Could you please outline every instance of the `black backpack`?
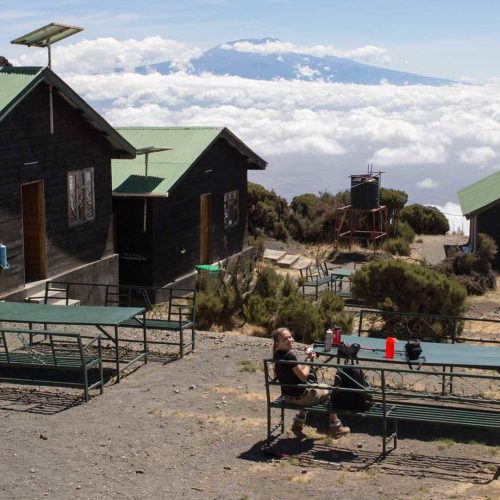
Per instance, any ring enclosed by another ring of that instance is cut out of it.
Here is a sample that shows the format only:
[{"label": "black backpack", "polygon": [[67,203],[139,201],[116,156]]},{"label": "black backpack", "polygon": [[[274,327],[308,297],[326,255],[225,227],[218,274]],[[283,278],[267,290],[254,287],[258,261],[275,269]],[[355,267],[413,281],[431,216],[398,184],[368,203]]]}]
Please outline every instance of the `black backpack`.
[{"label": "black backpack", "polygon": [[[367,392],[357,392],[339,391],[334,389],[331,398],[330,403],[333,409],[341,409],[359,411],[366,411],[370,409],[373,403],[373,396]],[[338,368],[335,378],[335,387],[354,389],[370,388],[362,369],[357,367],[346,367]]]}]

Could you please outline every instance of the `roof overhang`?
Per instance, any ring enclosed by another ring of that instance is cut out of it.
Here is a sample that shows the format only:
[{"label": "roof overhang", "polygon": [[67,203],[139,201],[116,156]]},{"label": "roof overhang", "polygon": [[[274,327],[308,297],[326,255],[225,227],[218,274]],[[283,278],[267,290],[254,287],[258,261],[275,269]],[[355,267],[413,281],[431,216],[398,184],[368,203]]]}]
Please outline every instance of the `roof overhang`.
[{"label": "roof overhang", "polygon": [[258,155],[255,153],[227,128],[225,126],[218,136],[223,138],[233,147],[238,150],[238,152],[247,158],[247,168],[254,170],[264,170],[268,163]]},{"label": "roof overhang", "polygon": [[40,69],[37,75],[16,97],[3,111],[0,115],[0,122],[27,96],[40,84],[44,82],[56,89],[59,94],[69,104],[76,109],[80,110],[85,120],[93,127],[103,134],[106,139],[111,145],[112,149],[112,153],[111,157],[115,159],[131,159],[136,157],[136,149],[120,135],[118,131],[114,128],[59,77],[50,69],[46,67]]}]

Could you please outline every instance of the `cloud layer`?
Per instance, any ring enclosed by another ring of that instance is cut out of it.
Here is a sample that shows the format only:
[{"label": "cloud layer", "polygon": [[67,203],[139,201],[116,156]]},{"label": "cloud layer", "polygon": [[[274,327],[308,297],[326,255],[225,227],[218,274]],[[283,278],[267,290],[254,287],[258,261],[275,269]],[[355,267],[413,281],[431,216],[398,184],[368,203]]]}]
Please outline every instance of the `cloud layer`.
[{"label": "cloud layer", "polygon": [[330,45],[301,46],[288,42],[277,40],[267,40],[266,43],[261,43],[257,44],[249,41],[245,41],[223,44],[220,47],[224,49],[268,55],[273,54],[281,54],[289,52],[319,57],[332,56],[354,59],[361,62],[382,65],[387,65],[391,63],[391,58],[385,49],[371,45],[348,50],[342,50]]},{"label": "cloud layer", "polygon": [[[348,175],[365,171],[367,163],[374,163],[374,168],[384,170],[383,185],[406,190],[411,201],[443,206],[450,201],[456,203],[456,191],[500,167],[500,81],[481,86],[459,85],[434,87],[428,86],[372,86],[300,81],[255,81],[232,76],[196,75],[179,72],[169,75],[135,73],[129,68],[166,59],[187,60],[198,52],[178,42],[152,37],[141,41],[102,39],[62,47],[54,51],[55,69],[78,92],[114,125],[215,125],[228,127],[271,164],[267,172],[252,174],[251,178],[289,197],[302,192],[326,189],[333,192],[350,187]],[[45,52],[31,51],[15,62],[27,64],[45,63]],[[460,213],[456,204],[447,212]]]}]

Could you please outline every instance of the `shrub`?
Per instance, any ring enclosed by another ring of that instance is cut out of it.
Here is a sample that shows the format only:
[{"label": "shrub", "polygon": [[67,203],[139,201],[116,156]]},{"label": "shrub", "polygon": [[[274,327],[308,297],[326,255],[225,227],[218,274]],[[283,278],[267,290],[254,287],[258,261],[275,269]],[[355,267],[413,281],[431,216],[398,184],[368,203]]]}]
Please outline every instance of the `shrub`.
[{"label": "shrub", "polygon": [[355,297],[362,300],[367,307],[388,308],[389,303],[392,310],[407,312],[458,316],[463,313],[465,305],[466,291],[464,287],[455,281],[451,280],[444,275],[421,265],[409,263],[398,260],[381,262],[372,261],[365,265],[352,276],[352,292]]},{"label": "shrub", "polygon": [[413,242],[415,238],[415,232],[411,226],[406,222],[401,221],[397,221],[395,224],[394,235],[405,240],[409,243]]},{"label": "shrub", "polygon": [[287,297],[298,294],[298,286],[296,282],[291,277],[287,272],[287,274],[285,278],[282,283],[280,291],[280,295],[284,297]]},{"label": "shrub", "polygon": [[352,332],[352,330],[354,319],[353,315],[344,311],[344,304],[343,300],[331,291],[322,292],[319,302],[319,311],[322,321],[323,327],[323,331],[334,325],[340,326],[344,332]]},{"label": "shrub", "polygon": [[384,242],[383,249],[389,253],[395,255],[406,256],[410,256],[410,248],[409,244],[407,240],[403,238],[389,238]]},{"label": "shrub", "polygon": [[245,320],[256,325],[268,328],[273,314],[276,310],[277,306],[277,298],[264,298],[259,295],[252,295],[248,297],[247,303],[243,307],[243,312]]},{"label": "shrub", "polygon": [[323,333],[323,323],[317,307],[312,303],[297,294],[287,297],[282,297],[279,302],[275,317],[273,317],[271,325],[273,329],[284,326],[290,329],[294,334],[295,339],[300,342],[310,343],[315,338],[320,338]]},{"label": "shrub", "polygon": [[425,206],[418,204],[414,204],[403,208],[399,214],[400,221],[407,222],[417,234],[446,234],[449,230],[449,224],[446,218],[437,208]]},{"label": "shrub", "polygon": [[264,267],[259,272],[253,293],[257,294],[264,298],[269,297],[276,297],[279,289],[284,279],[271,267]]},{"label": "shrub", "polygon": [[269,191],[259,184],[252,183],[248,183],[248,194],[247,198],[248,204],[248,225],[249,233],[255,236],[264,233],[272,237],[282,240],[286,240],[288,236],[288,232],[286,228],[286,223],[289,213],[288,205],[285,199],[279,196],[273,191]]},{"label": "shrub", "polygon": [[208,330],[214,324],[219,323],[219,322],[223,308],[223,304],[219,297],[200,292],[197,297],[196,310],[197,328]]}]

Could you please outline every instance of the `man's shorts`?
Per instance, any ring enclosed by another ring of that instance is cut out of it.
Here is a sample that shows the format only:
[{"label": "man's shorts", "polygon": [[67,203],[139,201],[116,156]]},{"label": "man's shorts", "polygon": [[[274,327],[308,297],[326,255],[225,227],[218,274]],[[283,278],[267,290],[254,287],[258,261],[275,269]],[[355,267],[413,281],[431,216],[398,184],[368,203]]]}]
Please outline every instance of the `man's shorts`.
[{"label": "man's shorts", "polygon": [[306,406],[313,405],[328,400],[330,396],[330,391],[325,384],[320,384],[326,388],[317,388],[317,387],[305,389],[304,395],[298,396],[290,396],[285,394],[284,397],[285,401],[291,403]]}]

